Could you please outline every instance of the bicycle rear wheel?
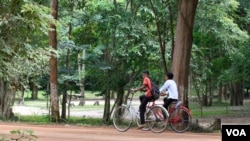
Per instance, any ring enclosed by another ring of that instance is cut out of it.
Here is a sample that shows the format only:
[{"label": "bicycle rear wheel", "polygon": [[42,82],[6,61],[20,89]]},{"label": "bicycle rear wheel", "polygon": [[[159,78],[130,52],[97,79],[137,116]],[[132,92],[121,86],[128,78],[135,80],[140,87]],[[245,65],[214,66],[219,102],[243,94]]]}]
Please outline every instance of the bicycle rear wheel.
[{"label": "bicycle rear wheel", "polygon": [[131,126],[133,120],[132,118],[132,114],[130,112],[129,108],[126,106],[120,106],[114,111],[113,118],[113,123],[116,129],[121,132],[127,131]]},{"label": "bicycle rear wheel", "polygon": [[149,127],[152,132],[159,133],[164,132],[167,127],[168,119],[169,115],[166,109],[163,107],[159,105],[152,107],[148,113],[147,112],[146,118],[146,122],[147,122]]},{"label": "bicycle rear wheel", "polygon": [[173,111],[174,112],[170,114],[170,118],[169,122],[172,129],[177,132],[181,133],[186,131],[190,128],[192,120],[191,114],[188,109],[184,107],[181,107],[177,109]]}]

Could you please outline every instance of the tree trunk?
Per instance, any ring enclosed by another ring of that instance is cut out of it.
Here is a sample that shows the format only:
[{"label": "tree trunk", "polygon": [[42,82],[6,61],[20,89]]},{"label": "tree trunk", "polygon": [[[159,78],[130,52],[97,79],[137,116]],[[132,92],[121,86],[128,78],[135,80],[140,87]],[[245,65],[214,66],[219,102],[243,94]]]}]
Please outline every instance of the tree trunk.
[{"label": "tree trunk", "polygon": [[31,99],[34,100],[38,99],[38,86],[34,84],[36,83],[32,82],[30,84],[31,89],[30,87],[31,91],[32,89]]},{"label": "tree trunk", "polygon": [[13,88],[10,83],[6,82],[4,82],[1,78],[0,80],[0,119],[2,119],[6,120],[15,118],[14,115],[13,111],[12,110],[12,106],[13,106],[15,101],[15,97],[16,89]]},{"label": "tree trunk", "polygon": [[173,55],[172,70],[174,74],[174,79],[176,82],[178,86],[179,93],[179,97],[182,101],[184,105],[188,107],[188,87],[189,67],[191,53],[192,43],[193,33],[192,35],[193,29],[194,20],[197,4],[198,4],[198,0],[180,0],[178,6],[179,7],[177,23],[177,33],[176,42]]},{"label": "tree trunk", "polygon": [[79,72],[80,70],[80,77],[79,75],[80,79],[80,84],[81,96],[79,105],[82,106],[86,105],[85,104],[85,90],[84,86],[85,76],[85,60],[84,62],[85,58],[85,53],[86,49],[84,47],[82,54],[82,58],[78,58],[81,60],[79,66],[80,64]]},{"label": "tree trunk", "polygon": [[[51,114],[52,122],[58,122],[59,118],[60,118],[59,109],[59,103],[58,88],[58,84],[57,77],[58,79],[57,72],[57,59],[54,53],[52,51],[50,61],[50,87],[51,105]],[[49,33],[50,42],[50,46],[54,49],[56,50],[57,48],[57,38],[56,27],[54,24],[50,24],[50,27],[51,29]],[[51,2],[50,4],[52,13],[51,14],[56,21],[58,14],[58,1],[56,0],[51,0]]]},{"label": "tree trunk", "polygon": [[231,86],[227,85],[224,85],[224,91],[223,95],[225,100],[227,100],[229,97],[228,91],[230,88],[229,87]]},{"label": "tree trunk", "polygon": [[208,84],[205,85],[205,90],[206,91],[202,92],[202,96],[203,100],[202,99],[203,104],[201,105],[206,106],[208,106]]},{"label": "tree trunk", "polygon": [[232,83],[231,86],[231,90],[230,105],[232,106],[236,106],[243,105],[243,89],[241,83],[237,82],[239,83]]},{"label": "tree trunk", "polygon": [[224,90],[224,88],[222,84],[219,84],[218,98],[218,102],[221,103],[222,101],[222,97]]},{"label": "tree trunk", "polygon": [[[66,119],[66,111],[67,97],[68,97],[67,94],[69,81],[67,79],[64,83],[63,93],[62,104],[62,110],[61,117],[62,119]],[[70,60],[70,49],[67,49],[67,55],[65,63],[66,65],[66,70],[70,69],[69,68]]]},{"label": "tree trunk", "polygon": [[[63,95],[62,102],[62,108],[61,119],[67,120],[66,119],[66,112],[67,107],[66,105],[68,101],[68,119],[70,116],[70,102],[68,100],[68,95],[67,91],[68,91],[69,82],[67,79],[64,83]],[[67,55],[65,63],[66,65],[66,70],[68,70],[70,65],[70,56],[71,52],[69,48],[67,50]],[[68,37],[69,40],[72,40],[72,24],[73,23],[69,22],[69,26]],[[73,13],[74,6],[72,1],[71,1],[69,6],[70,8],[70,12]],[[71,101],[71,96],[70,99]]]},{"label": "tree trunk", "polygon": [[212,84],[212,80],[209,80],[208,91],[208,96],[209,94],[208,101],[208,106],[212,106],[213,100],[213,88],[212,90],[213,85]]},{"label": "tree trunk", "polygon": [[169,13],[170,28],[169,26],[170,31],[170,35],[171,45],[171,63],[173,60],[173,53],[175,45],[175,39],[174,35],[175,37],[174,32],[174,25],[173,14],[172,9],[170,4],[168,7],[168,8],[170,15]]},{"label": "tree trunk", "polygon": [[104,108],[103,121],[104,123],[108,123],[110,118],[110,114],[111,116],[110,111],[110,91],[111,90],[107,89],[105,91],[105,101]]},{"label": "tree trunk", "polygon": [[19,100],[18,101],[18,105],[24,105],[24,98],[25,88],[22,86],[20,86],[21,96]]}]

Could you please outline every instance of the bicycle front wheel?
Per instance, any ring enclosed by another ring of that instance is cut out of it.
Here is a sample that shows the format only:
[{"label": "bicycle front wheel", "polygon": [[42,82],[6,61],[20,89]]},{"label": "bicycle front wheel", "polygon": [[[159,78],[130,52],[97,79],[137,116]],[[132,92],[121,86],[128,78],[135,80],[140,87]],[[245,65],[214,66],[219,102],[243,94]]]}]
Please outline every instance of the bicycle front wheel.
[{"label": "bicycle front wheel", "polygon": [[170,114],[170,118],[169,122],[172,129],[177,132],[181,133],[186,131],[190,128],[192,120],[191,114],[188,109],[184,107],[181,107],[177,109],[173,111],[174,112]]},{"label": "bicycle front wheel", "polygon": [[132,116],[132,114],[127,106],[120,106],[114,111],[113,118],[113,124],[118,131],[122,132],[126,131],[130,128],[133,121]]},{"label": "bicycle front wheel", "polygon": [[167,127],[168,119],[169,115],[166,109],[163,107],[159,105],[152,107],[148,113],[147,113],[146,117],[146,121],[148,124],[149,128],[152,132],[159,133],[164,132]]}]

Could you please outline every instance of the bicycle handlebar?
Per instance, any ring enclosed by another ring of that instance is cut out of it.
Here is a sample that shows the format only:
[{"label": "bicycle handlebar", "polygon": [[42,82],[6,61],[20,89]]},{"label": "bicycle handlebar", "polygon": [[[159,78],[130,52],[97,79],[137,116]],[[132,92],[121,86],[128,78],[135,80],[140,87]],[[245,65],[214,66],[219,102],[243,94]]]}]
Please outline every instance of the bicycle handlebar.
[{"label": "bicycle handlebar", "polygon": [[137,92],[137,91],[141,91],[140,90],[132,89],[128,90],[132,93],[130,94],[133,94]]}]

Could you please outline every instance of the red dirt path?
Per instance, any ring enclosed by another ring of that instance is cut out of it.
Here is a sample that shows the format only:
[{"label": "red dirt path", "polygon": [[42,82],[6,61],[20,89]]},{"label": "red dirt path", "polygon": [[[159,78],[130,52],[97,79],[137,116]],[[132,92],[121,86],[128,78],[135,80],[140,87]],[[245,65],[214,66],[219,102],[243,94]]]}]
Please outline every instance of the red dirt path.
[{"label": "red dirt path", "polygon": [[28,129],[34,131],[34,135],[38,136],[37,141],[94,141],[167,141],[165,140],[172,141],[221,141],[221,133],[194,133],[188,132],[182,133],[178,133],[168,130],[162,133],[154,133],[150,131],[145,131],[139,130],[135,128],[131,128],[125,132],[119,132],[113,127],[101,126],[103,127],[89,127],[85,126],[67,125],[39,125],[19,123],[9,123],[0,121],[0,135],[4,134],[10,136],[10,131],[19,129],[22,130],[26,130]]}]

